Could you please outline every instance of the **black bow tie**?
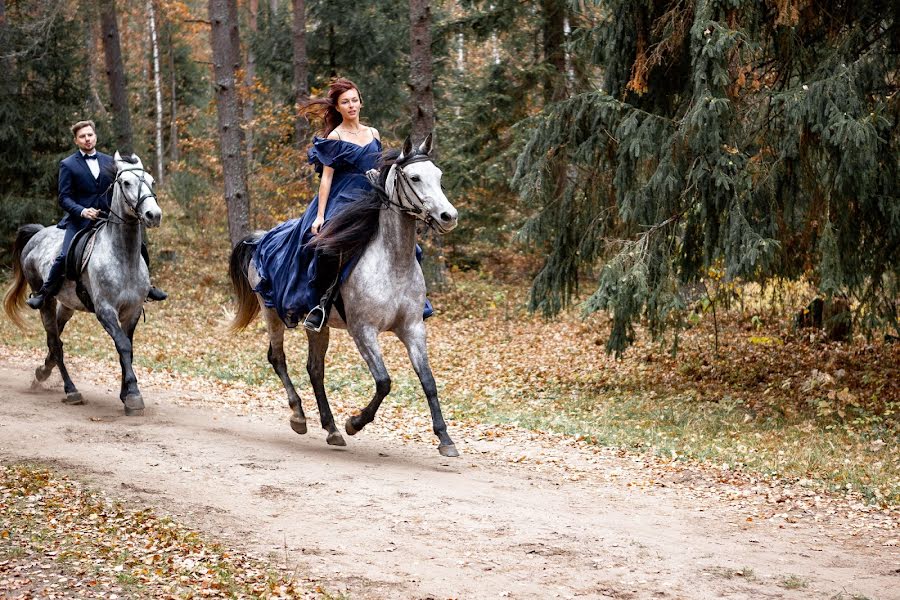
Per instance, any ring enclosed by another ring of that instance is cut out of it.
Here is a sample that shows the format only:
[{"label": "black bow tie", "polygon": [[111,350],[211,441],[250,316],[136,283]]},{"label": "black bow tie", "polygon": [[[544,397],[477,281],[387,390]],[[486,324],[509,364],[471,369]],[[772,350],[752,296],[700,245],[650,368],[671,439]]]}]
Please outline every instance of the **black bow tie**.
[{"label": "black bow tie", "polygon": [[92,154],[94,155],[83,155],[85,160],[92,159],[98,159],[98,155],[96,154]]}]

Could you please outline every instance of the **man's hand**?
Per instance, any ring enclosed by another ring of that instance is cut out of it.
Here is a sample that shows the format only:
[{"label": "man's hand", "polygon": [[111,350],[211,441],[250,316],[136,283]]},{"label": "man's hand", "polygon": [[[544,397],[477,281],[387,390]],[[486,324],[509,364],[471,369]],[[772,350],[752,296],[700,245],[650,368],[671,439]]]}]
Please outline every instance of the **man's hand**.
[{"label": "man's hand", "polygon": [[91,220],[97,220],[101,215],[101,211],[96,208],[86,208],[81,211],[81,217]]}]

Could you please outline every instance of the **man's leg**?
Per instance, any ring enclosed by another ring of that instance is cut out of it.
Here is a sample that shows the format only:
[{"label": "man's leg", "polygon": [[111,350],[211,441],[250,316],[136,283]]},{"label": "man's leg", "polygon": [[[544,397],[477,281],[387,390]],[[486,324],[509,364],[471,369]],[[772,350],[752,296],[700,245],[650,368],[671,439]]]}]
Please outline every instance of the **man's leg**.
[{"label": "man's leg", "polygon": [[[167,299],[168,296],[165,292],[151,284],[151,286],[146,299],[153,301],[161,301]],[[149,272],[150,266],[149,252],[146,245],[142,241],[141,248],[141,253]]]},{"label": "man's leg", "polygon": [[26,303],[31,309],[39,309],[43,306],[47,299],[56,295],[60,290],[65,280],[65,264],[66,254],[73,238],[80,229],[70,224],[66,229],[61,251],[52,264],[46,280],[42,284],[41,288],[28,299]]}]

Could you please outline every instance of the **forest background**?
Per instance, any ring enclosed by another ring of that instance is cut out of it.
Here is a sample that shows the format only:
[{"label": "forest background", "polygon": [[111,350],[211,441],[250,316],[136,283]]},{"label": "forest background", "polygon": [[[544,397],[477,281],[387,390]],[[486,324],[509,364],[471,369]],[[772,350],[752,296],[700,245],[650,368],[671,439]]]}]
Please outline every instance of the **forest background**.
[{"label": "forest background", "polygon": [[[258,330],[230,341],[217,336],[217,320],[230,303],[225,264],[232,243],[245,233],[299,215],[317,187],[305,155],[313,131],[297,107],[339,75],[358,82],[365,102],[364,121],[380,129],[387,147],[434,130],[448,195],[460,211],[460,229],[439,240],[424,233],[427,279],[440,314],[430,326],[433,360],[451,415],[559,430],[599,443],[681,460],[700,460],[775,477],[808,478],[881,504],[900,499],[898,424],[900,368],[897,259],[900,246],[898,52],[900,48],[896,2],[802,0],[540,1],[453,1],[237,0],[64,3],[41,0],[0,0],[0,263],[8,268],[12,236],[20,223],[56,221],[57,162],[73,150],[68,126],[83,117],[96,120],[101,150],[134,150],[156,176],[166,219],[150,238],[155,280],[174,294],[137,333],[145,365],[258,384],[271,381]],[[368,377],[349,345],[336,344],[329,386],[366,397]],[[86,320],[67,329],[68,351],[112,359],[101,333]],[[38,348],[42,337],[20,335],[4,320],[3,344]],[[394,392],[400,402],[417,403],[415,380],[407,379]]]}]

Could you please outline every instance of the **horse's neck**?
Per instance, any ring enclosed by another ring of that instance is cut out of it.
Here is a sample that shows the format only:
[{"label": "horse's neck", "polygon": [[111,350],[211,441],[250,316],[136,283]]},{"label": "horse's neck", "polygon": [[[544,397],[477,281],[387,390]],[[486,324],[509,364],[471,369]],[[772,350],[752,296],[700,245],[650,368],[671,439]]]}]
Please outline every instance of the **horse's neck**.
[{"label": "horse's neck", "polygon": [[389,258],[392,264],[401,265],[414,260],[416,239],[416,219],[392,209],[388,208],[381,211],[378,234],[373,244],[380,245],[385,256]]},{"label": "horse's neck", "polygon": [[119,190],[115,190],[111,204],[112,218],[104,229],[104,234],[110,241],[117,254],[127,260],[140,255],[140,248],[142,239],[140,223],[137,219],[122,222],[122,219],[128,212],[121,198]]}]

